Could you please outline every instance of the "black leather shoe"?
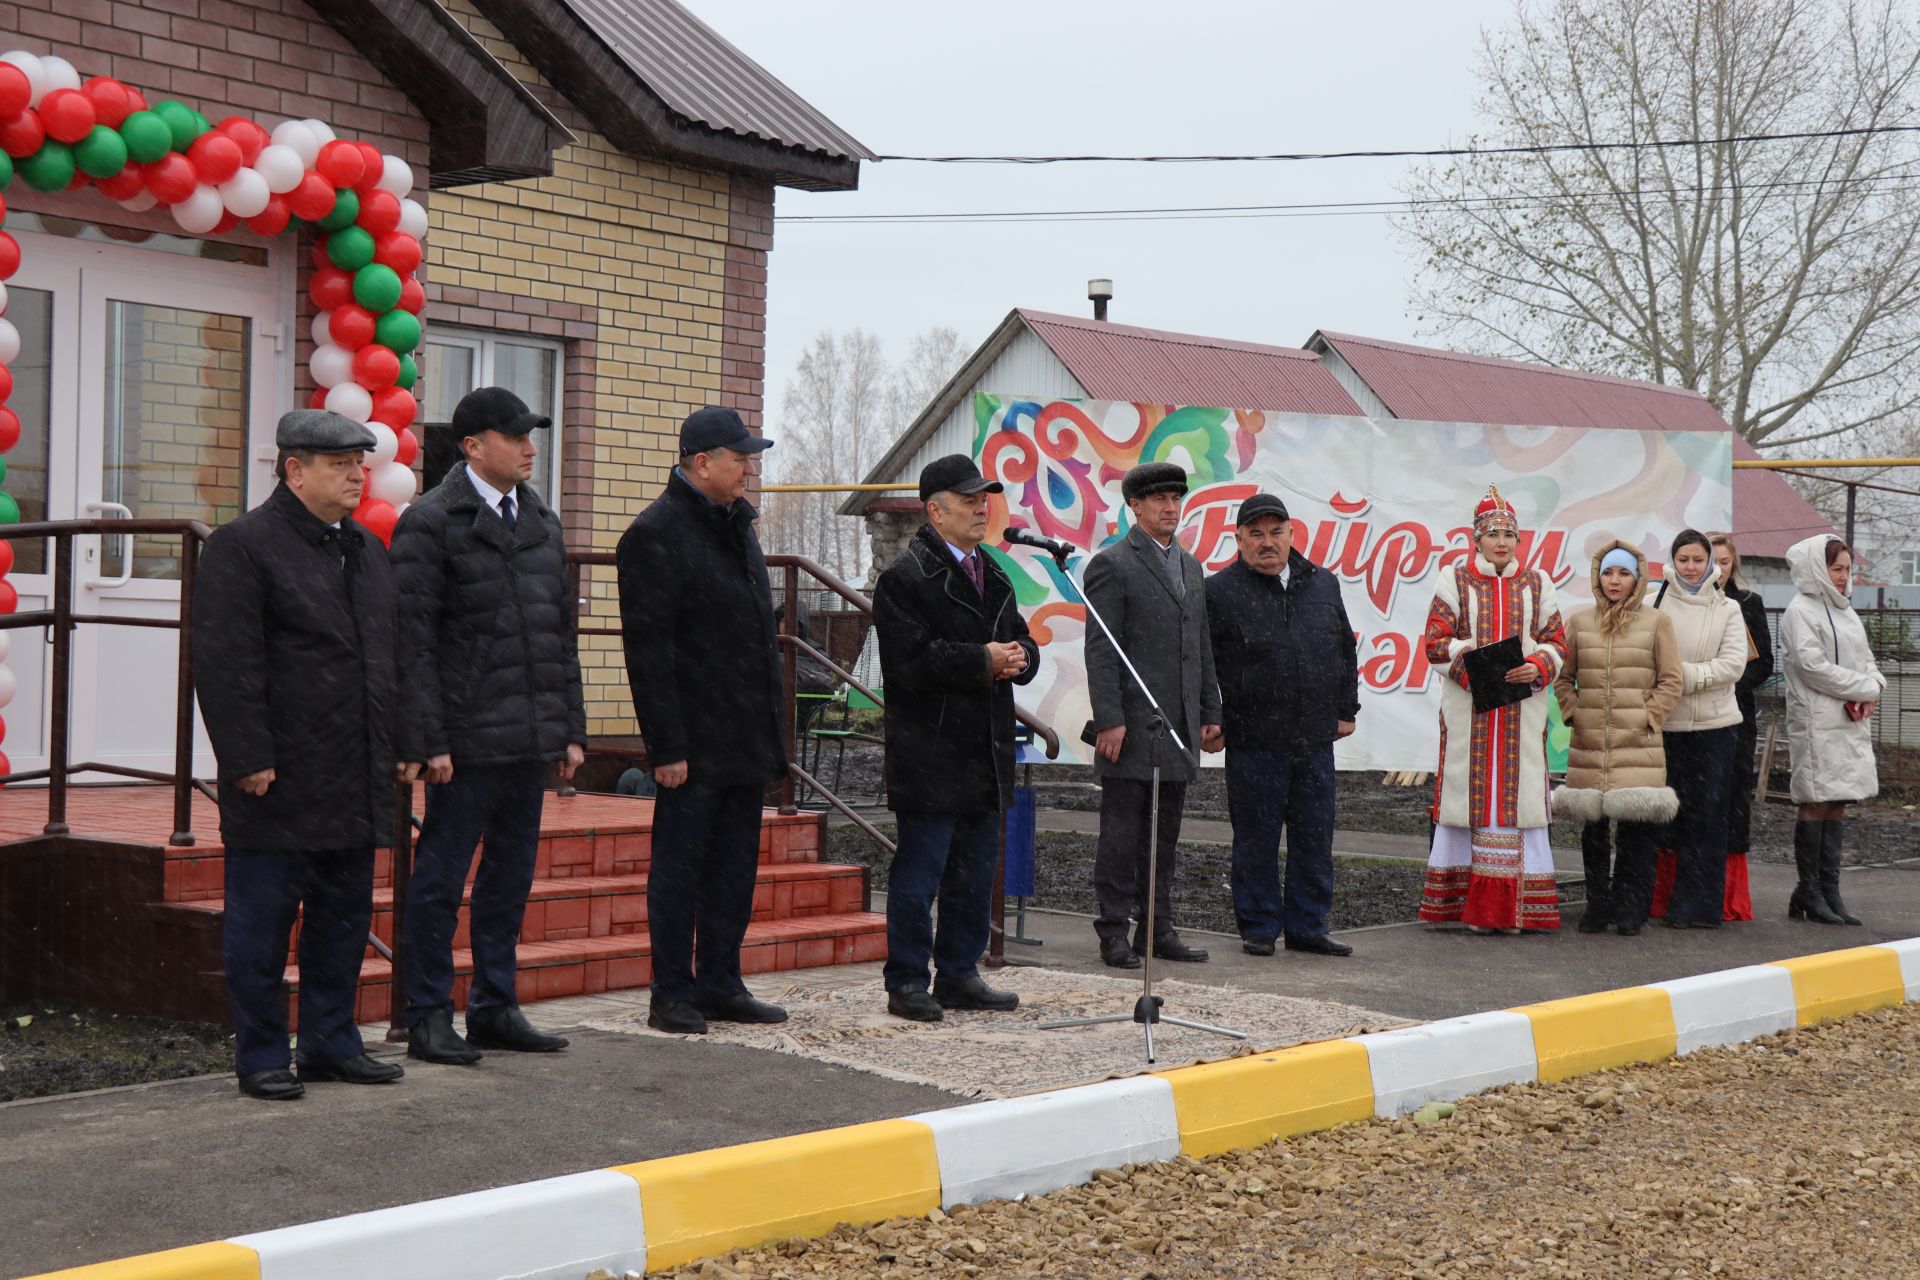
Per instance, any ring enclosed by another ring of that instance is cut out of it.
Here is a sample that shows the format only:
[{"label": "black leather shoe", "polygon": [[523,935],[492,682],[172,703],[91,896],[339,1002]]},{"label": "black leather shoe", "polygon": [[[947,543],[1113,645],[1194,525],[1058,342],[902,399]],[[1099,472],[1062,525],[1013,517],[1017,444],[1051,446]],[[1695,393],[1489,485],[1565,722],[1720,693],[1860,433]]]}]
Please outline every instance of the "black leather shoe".
[{"label": "black leather shoe", "polygon": [[324,1082],[329,1081],[368,1085],[392,1083],[404,1077],[404,1069],[399,1063],[382,1063],[364,1052],[354,1057],[333,1063],[300,1063],[299,1068],[300,1079],[305,1082]]},{"label": "black leather shoe", "polygon": [[409,1057],[433,1063],[451,1065],[471,1065],[480,1061],[483,1055],[469,1044],[453,1027],[451,1011],[441,1010],[430,1013],[410,1030],[407,1053]]},{"label": "black leather shoe", "polygon": [[1247,954],[1255,956],[1271,956],[1275,954],[1276,946],[1274,939],[1243,939],[1242,945],[1243,951]]},{"label": "black leather shoe", "polygon": [[1289,935],[1285,940],[1285,950],[1339,957],[1350,956],[1353,951],[1352,946],[1326,935],[1321,935],[1313,937],[1299,938]]},{"label": "black leather shoe", "polygon": [[1171,961],[1196,963],[1208,961],[1208,952],[1202,948],[1191,947],[1175,934],[1167,934],[1155,941],[1152,954],[1157,958]]},{"label": "black leather shoe", "polygon": [[1584,934],[1593,934],[1605,932],[1611,922],[1608,913],[1589,908],[1581,917],[1577,926],[1577,932]]},{"label": "black leather shoe", "polygon": [[1627,937],[1635,937],[1641,933],[1644,922],[1639,920],[1621,921],[1615,926],[1618,936]]},{"label": "black leather shoe", "polygon": [[469,1016],[467,1023],[467,1039],[470,1044],[481,1049],[539,1053],[550,1053],[566,1049],[569,1043],[566,1038],[541,1032],[530,1024],[519,1006],[511,1006],[488,1015]]},{"label": "black leather shoe", "polygon": [[692,1003],[681,1001],[652,1002],[647,1018],[647,1024],[650,1028],[679,1034],[703,1034],[708,1030],[706,1019]]},{"label": "black leather shoe", "polygon": [[712,1021],[767,1025],[783,1023],[789,1019],[785,1008],[758,1000],[749,994],[743,993],[718,1003],[701,1002],[696,1006],[707,1021]]},{"label": "black leather shoe", "polygon": [[238,1077],[238,1086],[243,1093],[251,1097],[266,1100],[294,1100],[303,1097],[305,1090],[301,1081],[287,1068],[276,1068]]},{"label": "black leather shoe", "polygon": [[943,1020],[944,1014],[940,1004],[928,991],[912,989],[889,990],[888,997],[888,1012],[892,1015],[916,1022],[938,1022]]},{"label": "black leather shoe", "polygon": [[962,1011],[1010,1012],[1018,1007],[1019,997],[1016,993],[997,991],[991,988],[976,974],[963,981],[951,985],[935,982],[933,997],[942,1008]]},{"label": "black leather shoe", "polygon": [[1138,969],[1141,965],[1140,957],[1124,938],[1103,938],[1100,943],[1100,952],[1103,963],[1109,967],[1121,969]]}]

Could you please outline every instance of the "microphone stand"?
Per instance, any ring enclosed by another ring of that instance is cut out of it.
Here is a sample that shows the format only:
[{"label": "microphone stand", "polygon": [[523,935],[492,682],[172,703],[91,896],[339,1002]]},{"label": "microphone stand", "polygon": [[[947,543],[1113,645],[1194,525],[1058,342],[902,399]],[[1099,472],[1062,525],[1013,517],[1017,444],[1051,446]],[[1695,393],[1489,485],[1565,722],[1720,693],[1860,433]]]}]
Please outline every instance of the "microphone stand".
[{"label": "microphone stand", "polygon": [[[1148,703],[1151,771],[1149,854],[1144,927],[1147,944],[1142,959],[1142,991],[1131,1012],[1040,1022],[1039,1029],[1048,1030],[1132,1022],[1143,1026],[1147,1064],[1156,1063],[1154,1027],[1161,1023],[1239,1040],[1249,1038],[1245,1032],[1170,1016],[1163,1013],[1165,998],[1153,993],[1154,955],[1161,770],[1160,757],[1163,732],[1197,774],[1199,760],[1183,743],[1147,685],[1081,585],[1082,602],[1120,658],[1125,670]],[[1070,549],[1062,543],[1045,547],[1071,582],[1066,560]]]}]

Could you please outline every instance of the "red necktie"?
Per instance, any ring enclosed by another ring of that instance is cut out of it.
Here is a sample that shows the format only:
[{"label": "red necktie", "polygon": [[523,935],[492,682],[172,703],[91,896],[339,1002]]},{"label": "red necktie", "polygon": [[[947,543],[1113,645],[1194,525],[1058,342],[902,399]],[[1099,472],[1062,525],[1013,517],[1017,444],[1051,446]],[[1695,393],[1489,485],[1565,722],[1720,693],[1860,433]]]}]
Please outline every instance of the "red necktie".
[{"label": "red necktie", "polygon": [[975,552],[964,558],[963,563],[968,577],[979,595],[984,599],[984,573],[979,553]]}]

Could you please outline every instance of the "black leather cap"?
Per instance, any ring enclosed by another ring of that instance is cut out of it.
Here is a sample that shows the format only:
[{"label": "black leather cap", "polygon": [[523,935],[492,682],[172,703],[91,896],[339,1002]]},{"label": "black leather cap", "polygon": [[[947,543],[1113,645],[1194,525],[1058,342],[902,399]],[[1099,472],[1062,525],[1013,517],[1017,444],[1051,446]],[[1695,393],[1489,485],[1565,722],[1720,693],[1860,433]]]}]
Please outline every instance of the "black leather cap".
[{"label": "black leather cap", "polygon": [[752,435],[737,412],[729,408],[709,406],[696,411],[682,422],[679,439],[680,453],[684,457],[724,447],[740,453],[755,453],[772,447],[774,441]]},{"label": "black leather cap", "polygon": [[1265,493],[1258,493],[1241,502],[1236,520],[1238,524],[1246,524],[1259,517],[1275,517],[1284,523],[1291,519],[1283,501],[1277,496]]},{"label": "black leather cap", "polygon": [[940,492],[951,492],[964,495],[982,492],[1001,493],[1005,489],[1001,482],[985,478],[974,461],[965,455],[953,454],[934,460],[923,468],[919,478],[919,497],[923,502]]}]

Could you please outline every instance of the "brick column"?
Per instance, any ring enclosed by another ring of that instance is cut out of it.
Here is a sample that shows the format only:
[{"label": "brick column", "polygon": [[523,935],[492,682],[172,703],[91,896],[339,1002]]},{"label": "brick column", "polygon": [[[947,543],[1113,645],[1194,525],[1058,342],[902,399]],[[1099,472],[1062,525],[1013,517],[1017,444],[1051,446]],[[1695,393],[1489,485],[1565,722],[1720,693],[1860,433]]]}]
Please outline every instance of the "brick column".
[{"label": "brick column", "polygon": [[725,258],[721,378],[721,405],[736,409],[749,427],[758,433],[764,426],[765,348],[767,262],[773,235],[774,193],[769,183],[735,177],[729,193],[729,216]]}]

